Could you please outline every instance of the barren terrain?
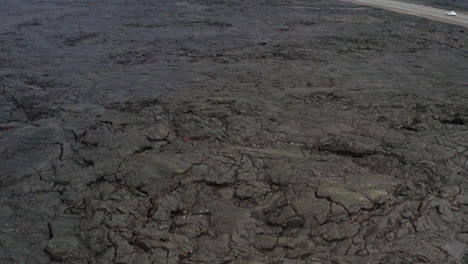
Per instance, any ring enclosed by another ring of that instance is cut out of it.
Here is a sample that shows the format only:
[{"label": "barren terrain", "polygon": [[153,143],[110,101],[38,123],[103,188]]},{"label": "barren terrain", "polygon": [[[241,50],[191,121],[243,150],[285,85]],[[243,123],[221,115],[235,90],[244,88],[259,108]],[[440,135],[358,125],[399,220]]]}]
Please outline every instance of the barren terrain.
[{"label": "barren terrain", "polygon": [[113,0],[90,1],[54,0],[18,0],[2,2],[0,11],[0,263],[64,263],[68,264],[149,263],[321,264],[368,263],[466,263],[468,236],[468,110],[466,28],[333,0],[303,1],[247,1],[189,0],[185,1]]}]

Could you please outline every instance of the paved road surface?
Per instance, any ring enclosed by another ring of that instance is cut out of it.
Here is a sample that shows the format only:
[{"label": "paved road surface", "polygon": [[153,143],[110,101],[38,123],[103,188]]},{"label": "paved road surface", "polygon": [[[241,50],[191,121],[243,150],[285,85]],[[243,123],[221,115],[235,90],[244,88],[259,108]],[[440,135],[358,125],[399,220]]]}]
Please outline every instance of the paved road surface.
[{"label": "paved road surface", "polygon": [[447,10],[430,7],[419,5],[406,3],[397,1],[387,0],[344,0],[342,1],[352,2],[358,4],[368,5],[389,10],[413,15],[444,22],[463,26],[468,28],[468,15],[457,12],[457,16],[453,17],[446,15]]}]

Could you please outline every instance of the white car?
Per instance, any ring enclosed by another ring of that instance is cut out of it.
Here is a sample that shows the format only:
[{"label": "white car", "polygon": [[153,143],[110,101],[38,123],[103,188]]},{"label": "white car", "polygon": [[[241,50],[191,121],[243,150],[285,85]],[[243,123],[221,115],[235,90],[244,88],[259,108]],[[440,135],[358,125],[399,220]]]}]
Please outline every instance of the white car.
[{"label": "white car", "polygon": [[450,11],[446,13],[448,16],[456,16],[457,15],[456,12],[452,11]]}]

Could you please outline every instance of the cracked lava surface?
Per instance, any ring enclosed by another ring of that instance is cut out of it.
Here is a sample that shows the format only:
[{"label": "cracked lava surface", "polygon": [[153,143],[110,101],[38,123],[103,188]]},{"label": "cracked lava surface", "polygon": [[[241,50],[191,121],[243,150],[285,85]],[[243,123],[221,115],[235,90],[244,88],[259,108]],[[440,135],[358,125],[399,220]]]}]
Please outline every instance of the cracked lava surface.
[{"label": "cracked lava surface", "polygon": [[240,1],[197,0],[177,1],[89,1],[19,0],[1,3],[0,40],[0,263],[64,263],[68,264],[147,263],[323,264],[372,263],[465,263],[468,238],[467,132],[468,108],[466,41],[465,28],[332,0],[322,1]]}]

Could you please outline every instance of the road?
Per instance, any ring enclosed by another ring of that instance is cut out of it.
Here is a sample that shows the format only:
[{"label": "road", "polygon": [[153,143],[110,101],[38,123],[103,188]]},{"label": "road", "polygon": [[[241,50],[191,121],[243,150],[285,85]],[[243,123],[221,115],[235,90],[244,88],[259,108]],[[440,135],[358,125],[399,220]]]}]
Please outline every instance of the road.
[{"label": "road", "polygon": [[446,15],[447,10],[413,4],[390,0],[341,0],[343,1],[352,2],[358,4],[367,5],[371,6],[385,9],[393,11],[422,17],[433,20],[454,24],[462,26],[468,28],[468,15],[457,12],[457,16],[452,17]]}]

